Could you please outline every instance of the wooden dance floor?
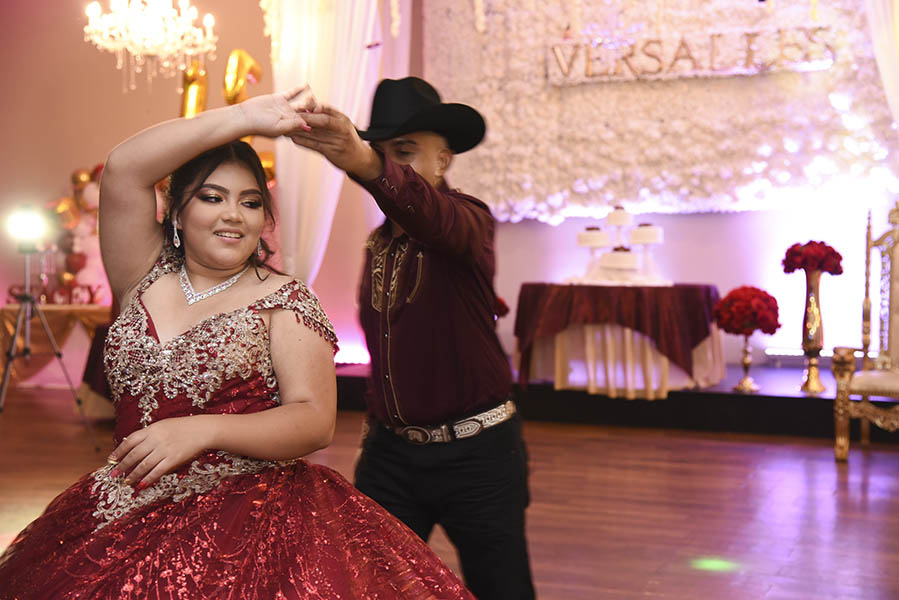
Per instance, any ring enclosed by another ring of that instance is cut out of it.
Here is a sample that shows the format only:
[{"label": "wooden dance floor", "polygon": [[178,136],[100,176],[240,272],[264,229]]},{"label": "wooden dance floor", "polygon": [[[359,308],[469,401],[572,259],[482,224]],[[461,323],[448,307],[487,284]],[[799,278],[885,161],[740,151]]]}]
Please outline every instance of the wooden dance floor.
[{"label": "wooden dance floor", "polygon": [[[544,600],[584,600],[638,598],[691,600],[706,599],[756,599],[811,600],[829,598],[868,600],[899,598],[899,446],[880,444],[866,451],[854,443],[848,466],[834,463],[829,440],[823,439],[530,422],[524,428],[530,452],[532,503],[528,513],[528,531],[538,597]],[[12,390],[0,419],[0,547],[5,547],[18,530],[31,521],[54,496],[81,475],[101,465],[112,444],[109,424],[98,427],[103,453],[95,454],[66,394],[58,391]],[[362,413],[341,412],[335,444],[311,458],[349,475],[356,451]],[[454,569],[458,565],[446,540],[438,535],[431,544]]]}]

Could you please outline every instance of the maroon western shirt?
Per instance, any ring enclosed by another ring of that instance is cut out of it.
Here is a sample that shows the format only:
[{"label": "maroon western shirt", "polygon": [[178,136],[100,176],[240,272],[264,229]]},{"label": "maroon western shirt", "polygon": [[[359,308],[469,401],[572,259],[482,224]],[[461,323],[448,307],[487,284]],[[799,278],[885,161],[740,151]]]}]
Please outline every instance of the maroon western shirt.
[{"label": "maroon western shirt", "polygon": [[388,221],[369,236],[359,295],[361,321],[372,362],[366,400],[369,413],[385,424],[437,425],[486,410],[503,402],[512,385],[509,363],[495,333],[494,248],[495,221],[485,203],[442,184],[437,190],[408,166],[400,166],[383,156],[384,173],[374,180],[359,183],[370,192],[385,215],[407,233],[397,238],[392,238]]}]

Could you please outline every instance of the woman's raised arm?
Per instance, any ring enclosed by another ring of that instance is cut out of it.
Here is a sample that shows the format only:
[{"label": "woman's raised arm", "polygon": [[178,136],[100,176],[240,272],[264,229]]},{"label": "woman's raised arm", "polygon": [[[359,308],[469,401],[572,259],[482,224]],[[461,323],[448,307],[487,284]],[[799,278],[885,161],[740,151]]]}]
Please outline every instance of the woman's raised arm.
[{"label": "woman's raised arm", "polygon": [[240,104],[203,112],[191,119],[175,119],[155,125],[125,140],[110,153],[101,179],[100,192],[100,239],[103,262],[112,291],[120,302],[150,268],[162,250],[163,234],[156,220],[155,185],[183,164],[205,151],[247,135],[274,137],[308,129],[302,114],[315,102],[305,87],[297,87],[289,91],[252,98]]}]

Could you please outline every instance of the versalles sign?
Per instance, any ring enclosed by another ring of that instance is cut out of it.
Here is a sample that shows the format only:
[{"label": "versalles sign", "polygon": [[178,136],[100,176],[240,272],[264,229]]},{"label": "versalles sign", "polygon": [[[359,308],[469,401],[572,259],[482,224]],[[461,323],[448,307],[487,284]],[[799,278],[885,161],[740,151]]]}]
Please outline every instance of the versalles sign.
[{"label": "versalles sign", "polygon": [[549,45],[546,52],[547,76],[550,84],[562,86],[594,82],[695,77],[720,77],[766,73],[774,71],[804,71],[828,69],[837,60],[837,45],[834,32],[827,25],[776,29],[772,31],[737,31],[650,38],[611,43],[607,40],[563,41]]}]

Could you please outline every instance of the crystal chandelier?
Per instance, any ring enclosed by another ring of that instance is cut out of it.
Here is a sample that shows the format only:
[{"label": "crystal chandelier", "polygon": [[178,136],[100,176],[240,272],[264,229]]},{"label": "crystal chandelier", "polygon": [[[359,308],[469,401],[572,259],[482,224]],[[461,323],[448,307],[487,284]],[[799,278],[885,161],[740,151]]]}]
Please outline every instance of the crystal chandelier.
[{"label": "crystal chandelier", "polygon": [[109,0],[109,13],[103,13],[100,3],[95,1],[87,6],[88,25],[84,27],[85,41],[94,43],[98,48],[116,54],[116,69],[123,70],[124,86],[128,91],[136,89],[136,76],[145,72],[149,86],[156,76],[171,77],[185,70],[194,59],[199,62],[201,71],[205,71],[205,59],[213,60],[217,38],[213,31],[214,17],[207,13],[202,20],[203,28],[193,26],[199,12],[188,0],[179,0],[177,10],[173,6],[171,0]]}]

